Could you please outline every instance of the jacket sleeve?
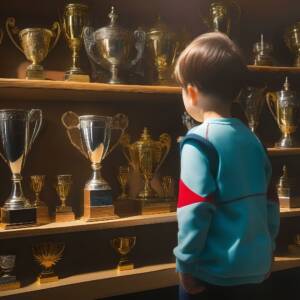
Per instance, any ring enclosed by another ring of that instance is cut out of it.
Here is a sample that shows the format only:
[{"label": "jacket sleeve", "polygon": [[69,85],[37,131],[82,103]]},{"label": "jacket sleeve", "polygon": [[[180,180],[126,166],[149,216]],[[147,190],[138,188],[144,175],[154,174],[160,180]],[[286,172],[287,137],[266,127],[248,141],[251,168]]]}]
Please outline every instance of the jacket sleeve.
[{"label": "jacket sleeve", "polygon": [[181,155],[181,169],[177,210],[178,228],[178,244],[174,251],[176,258],[177,271],[184,273],[193,273],[194,262],[198,261],[201,253],[205,245],[207,235],[215,208],[213,194],[216,190],[216,183],[211,173],[209,161],[205,154],[201,150],[196,142],[192,141],[188,141],[183,144]]}]

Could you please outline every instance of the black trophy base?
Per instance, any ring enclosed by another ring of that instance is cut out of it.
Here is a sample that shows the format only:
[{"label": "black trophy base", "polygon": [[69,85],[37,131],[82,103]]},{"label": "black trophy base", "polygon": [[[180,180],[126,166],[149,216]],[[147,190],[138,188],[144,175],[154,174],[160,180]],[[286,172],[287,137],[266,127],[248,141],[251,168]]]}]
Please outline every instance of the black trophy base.
[{"label": "black trophy base", "polygon": [[143,199],[139,198],[135,200],[134,200],[136,212],[141,215],[147,215],[165,213],[172,212],[176,211],[176,201],[170,200],[165,200],[157,198],[149,199]]},{"label": "black trophy base", "polygon": [[16,276],[8,275],[9,276],[4,276],[0,277],[0,291],[8,291],[6,290],[16,289],[20,288],[20,282],[16,280]]},{"label": "black trophy base", "polygon": [[35,207],[31,207],[29,208],[16,209],[12,210],[12,209],[1,208],[1,218],[2,226],[6,229],[17,227],[19,227],[35,225],[37,216]]}]

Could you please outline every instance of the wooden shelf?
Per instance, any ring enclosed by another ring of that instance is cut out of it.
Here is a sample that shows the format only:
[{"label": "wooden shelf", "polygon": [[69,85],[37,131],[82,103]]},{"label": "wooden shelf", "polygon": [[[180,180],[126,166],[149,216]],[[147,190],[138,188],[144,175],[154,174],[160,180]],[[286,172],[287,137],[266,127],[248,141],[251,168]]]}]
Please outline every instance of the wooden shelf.
[{"label": "wooden shelf", "polygon": [[294,74],[300,74],[300,67],[296,67],[288,66],[290,67],[284,66],[262,66],[248,65],[248,69],[253,72],[262,73],[275,73]]},{"label": "wooden shelf", "polygon": [[286,148],[288,149],[280,148],[268,148],[268,152],[270,156],[285,156],[300,155],[300,148]]}]

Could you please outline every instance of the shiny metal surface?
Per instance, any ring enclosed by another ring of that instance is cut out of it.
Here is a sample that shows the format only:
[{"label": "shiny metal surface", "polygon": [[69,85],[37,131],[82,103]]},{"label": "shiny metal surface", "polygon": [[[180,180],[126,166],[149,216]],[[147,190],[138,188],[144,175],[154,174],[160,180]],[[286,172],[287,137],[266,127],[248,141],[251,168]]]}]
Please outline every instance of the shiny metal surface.
[{"label": "shiny metal surface", "polygon": [[289,49],[295,54],[294,65],[296,67],[300,67],[300,22],[297,22],[286,30],[284,37],[285,42]]}]

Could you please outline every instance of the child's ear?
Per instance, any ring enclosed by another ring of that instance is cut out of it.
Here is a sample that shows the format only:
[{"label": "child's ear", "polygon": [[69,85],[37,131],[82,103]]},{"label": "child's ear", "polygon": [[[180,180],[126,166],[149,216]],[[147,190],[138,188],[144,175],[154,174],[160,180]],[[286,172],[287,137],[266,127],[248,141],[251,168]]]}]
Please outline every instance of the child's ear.
[{"label": "child's ear", "polygon": [[193,105],[197,105],[197,102],[198,104],[200,94],[198,89],[195,87],[191,85],[188,85],[186,91],[187,89],[187,93]]}]

